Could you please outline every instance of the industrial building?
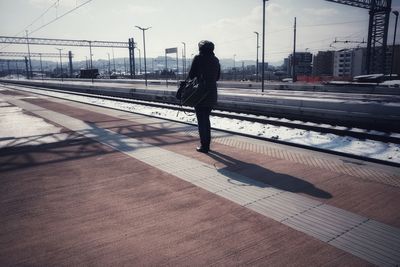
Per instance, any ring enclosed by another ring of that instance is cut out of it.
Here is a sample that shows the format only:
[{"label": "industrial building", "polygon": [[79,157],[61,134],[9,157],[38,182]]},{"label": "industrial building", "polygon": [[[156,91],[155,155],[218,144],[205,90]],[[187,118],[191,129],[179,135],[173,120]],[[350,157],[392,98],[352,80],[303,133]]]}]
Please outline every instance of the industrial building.
[{"label": "industrial building", "polygon": [[312,75],[315,76],[333,76],[333,65],[334,51],[319,51],[313,58],[313,66]]}]

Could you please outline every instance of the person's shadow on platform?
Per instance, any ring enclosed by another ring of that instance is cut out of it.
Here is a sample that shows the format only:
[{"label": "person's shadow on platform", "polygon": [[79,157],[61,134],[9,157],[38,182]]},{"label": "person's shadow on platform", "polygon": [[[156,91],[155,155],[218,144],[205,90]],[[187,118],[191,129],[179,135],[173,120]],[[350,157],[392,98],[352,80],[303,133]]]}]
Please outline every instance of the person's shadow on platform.
[{"label": "person's shadow on platform", "polygon": [[[326,199],[332,198],[332,195],[330,193],[316,187],[311,183],[296,177],[287,174],[277,173],[265,168],[255,164],[242,161],[233,158],[224,154],[214,151],[210,151],[208,154],[212,159],[225,165],[227,167],[217,170],[221,173],[226,174],[225,170],[229,170],[236,173],[238,169],[251,171],[253,173],[257,174],[257,178],[252,177],[245,174],[243,175],[259,182],[263,182],[267,188],[269,186],[281,190],[287,191],[295,193],[304,193],[314,197]],[[234,179],[234,177],[228,177]]]}]

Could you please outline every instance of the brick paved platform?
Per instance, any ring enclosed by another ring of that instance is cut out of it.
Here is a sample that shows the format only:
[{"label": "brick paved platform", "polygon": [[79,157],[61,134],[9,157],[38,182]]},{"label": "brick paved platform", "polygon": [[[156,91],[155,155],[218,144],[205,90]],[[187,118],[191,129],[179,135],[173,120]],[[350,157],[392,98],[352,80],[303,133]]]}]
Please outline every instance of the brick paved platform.
[{"label": "brick paved platform", "polygon": [[[0,265],[190,265],[249,265],[298,266],[322,265],[339,266],[395,265],[400,263],[400,180],[399,169],[250,139],[218,132],[213,132],[212,154],[198,154],[194,149],[199,141],[194,127],[160,119],[57,99],[37,96],[0,88],[0,182]],[[30,120],[13,122],[6,119],[17,114]]]}]

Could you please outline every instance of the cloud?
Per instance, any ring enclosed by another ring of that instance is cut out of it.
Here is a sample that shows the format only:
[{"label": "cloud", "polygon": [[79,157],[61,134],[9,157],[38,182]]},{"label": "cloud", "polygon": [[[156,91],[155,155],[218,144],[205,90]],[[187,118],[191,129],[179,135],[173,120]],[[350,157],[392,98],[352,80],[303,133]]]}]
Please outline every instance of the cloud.
[{"label": "cloud", "polygon": [[29,3],[35,7],[46,8],[50,7],[54,5],[53,9],[54,8],[72,8],[78,5],[83,3],[85,1],[79,0],[80,1],[74,0],[58,0],[60,1],[54,0],[29,0]]},{"label": "cloud", "polygon": [[314,8],[304,8],[303,11],[308,14],[315,16],[320,16],[324,17],[329,16],[335,16],[339,14],[339,13],[336,9],[330,8],[324,8],[320,9]]},{"label": "cloud", "polygon": [[146,15],[153,14],[159,11],[158,10],[158,9],[154,7],[150,6],[144,6],[134,5],[130,4],[126,9],[128,13],[136,15]]},{"label": "cloud", "polygon": [[[240,17],[233,17],[223,18],[209,24],[202,26],[201,30],[204,36],[209,36],[216,44],[216,49],[219,55],[223,57],[232,57],[232,54],[237,54],[238,60],[245,58],[247,59],[255,57],[256,37],[253,31],[258,31],[260,34],[260,44],[261,46],[262,30],[262,15],[263,7],[261,5],[255,7],[249,12]],[[288,26],[287,21],[283,21],[281,17],[286,17],[290,10],[283,8],[280,4],[272,3],[266,5],[266,21],[267,41],[270,45],[272,41],[270,33],[286,31]],[[280,43],[282,39],[281,39],[279,34],[274,41]],[[273,25],[280,25],[277,27]]]},{"label": "cloud", "polygon": [[[288,14],[289,12],[289,10],[282,7],[282,6],[275,3],[270,3],[272,4],[268,4],[267,8],[266,6],[267,13],[275,16],[279,16],[281,15]],[[260,12],[262,12],[262,8],[260,5]]]}]

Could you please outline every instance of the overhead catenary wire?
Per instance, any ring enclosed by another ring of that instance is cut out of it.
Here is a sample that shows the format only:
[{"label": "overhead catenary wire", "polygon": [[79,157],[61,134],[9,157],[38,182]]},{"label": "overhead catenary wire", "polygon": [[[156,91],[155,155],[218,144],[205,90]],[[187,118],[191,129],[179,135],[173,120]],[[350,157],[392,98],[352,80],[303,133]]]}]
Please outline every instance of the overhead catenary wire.
[{"label": "overhead catenary wire", "polygon": [[[30,35],[38,31],[61,18],[71,13],[81,7],[87,4],[93,0],[89,0],[73,8],[59,16],[58,15],[57,13],[56,18],[45,24],[29,32]],[[21,31],[14,36],[15,37],[24,32],[31,26],[44,16],[50,9],[59,5],[59,1],[61,0],[56,0],[50,7],[31,23],[27,26]],[[8,44],[0,48],[0,50],[2,50],[6,48],[12,44]],[[78,4],[78,2],[75,3]]]},{"label": "overhead catenary wire", "polygon": [[[30,24],[25,27],[20,31],[16,34],[12,36],[15,37],[26,31],[31,26],[36,23],[39,19],[43,18],[44,15],[52,8],[59,4],[59,0],[56,0],[53,4],[44,11],[40,16],[33,20]],[[6,45],[0,48],[0,50],[2,50],[6,48],[12,44],[6,44]]]},{"label": "overhead catenary wire", "polygon": [[52,8],[59,5],[59,0],[56,0],[51,6],[47,8],[45,12],[44,12],[38,17],[34,20],[22,30],[14,36],[17,36],[22,33],[26,30],[28,30],[29,27],[36,23],[39,19],[43,18],[45,14],[47,14],[48,11]]},{"label": "overhead catenary wire", "polygon": [[54,19],[38,28],[30,32],[30,34],[32,34],[38,31],[54,22],[71,13],[76,10],[92,1],[93,0],[88,0],[72,9],[64,13],[60,16],[58,16]]},{"label": "overhead catenary wire", "polygon": [[[334,40],[335,37],[332,36],[332,37],[325,38],[311,41],[307,41],[298,43],[298,45],[299,47],[310,44],[315,43],[321,43]],[[282,47],[281,46],[282,50],[276,51],[271,51],[266,54],[271,55],[290,54],[292,51],[291,47],[289,44],[288,46]],[[310,48],[311,51],[316,51],[324,49],[328,46],[329,48],[329,44],[325,46],[318,47],[316,48]],[[347,36],[353,36],[361,34],[359,33],[361,32],[357,32],[349,35]],[[218,45],[220,45],[225,43],[227,42],[222,42],[224,43],[218,43]],[[241,40],[245,39],[249,39],[247,38],[241,38]]]},{"label": "overhead catenary wire", "polygon": [[[364,22],[368,20],[357,20],[355,21],[337,22],[331,23],[317,24],[303,25],[299,25],[298,28],[307,27],[312,27],[329,26],[334,25],[351,24],[353,23]],[[219,42],[218,45],[221,45],[239,41],[246,40],[249,38],[247,37],[242,37],[244,38],[239,38],[225,41],[223,42]],[[292,26],[288,27],[281,28],[277,30],[267,32],[268,35],[278,33],[280,32],[292,30]],[[329,38],[330,41],[333,38]],[[311,42],[315,42],[317,41],[313,41]],[[358,34],[359,32],[355,33]]]}]

